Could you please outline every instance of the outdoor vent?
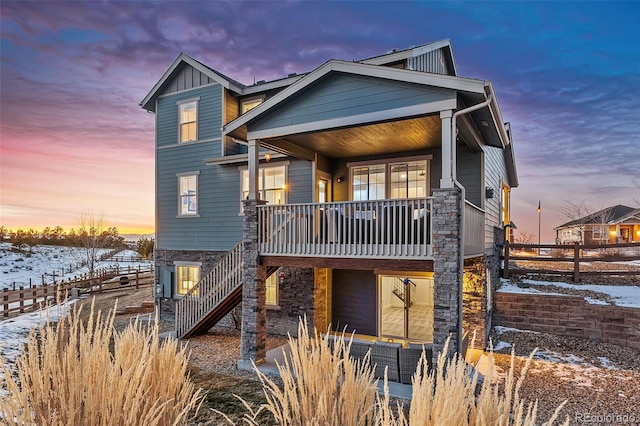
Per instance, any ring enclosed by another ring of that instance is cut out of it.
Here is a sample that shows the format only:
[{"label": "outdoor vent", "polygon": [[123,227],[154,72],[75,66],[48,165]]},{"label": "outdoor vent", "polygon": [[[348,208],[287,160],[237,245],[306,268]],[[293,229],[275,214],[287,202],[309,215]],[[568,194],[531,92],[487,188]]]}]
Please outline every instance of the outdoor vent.
[{"label": "outdoor vent", "polygon": [[295,73],[292,73],[288,74],[288,77],[294,77],[298,74],[294,72]]},{"label": "outdoor vent", "polygon": [[257,85],[263,84],[267,81],[265,80],[261,80],[256,82]]}]

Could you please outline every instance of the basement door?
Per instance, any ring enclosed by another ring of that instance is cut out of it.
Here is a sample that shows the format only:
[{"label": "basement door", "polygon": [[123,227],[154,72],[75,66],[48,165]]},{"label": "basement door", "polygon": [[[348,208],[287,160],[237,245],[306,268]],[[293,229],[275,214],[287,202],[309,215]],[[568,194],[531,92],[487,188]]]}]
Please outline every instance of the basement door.
[{"label": "basement door", "polygon": [[433,342],[433,300],[434,282],[432,276],[379,275],[379,284],[379,333],[380,337],[420,342]]}]

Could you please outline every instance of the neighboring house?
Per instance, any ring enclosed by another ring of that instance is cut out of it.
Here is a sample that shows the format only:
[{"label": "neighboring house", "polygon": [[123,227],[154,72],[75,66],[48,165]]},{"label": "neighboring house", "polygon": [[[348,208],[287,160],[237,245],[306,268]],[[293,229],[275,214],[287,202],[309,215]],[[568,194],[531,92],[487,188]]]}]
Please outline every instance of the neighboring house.
[{"label": "neighboring house", "polygon": [[601,210],[583,217],[566,223],[555,228],[556,234],[556,241],[560,244],[570,244],[576,242],[583,244],[628,243],[640,243],[640,209],[621,205],[615,205]]},{"label": "neighboring house", "polygon": [[178,338],[204,332],[241,305],[241,359],[264,360],[266,333],[295,333],[299,316],[304,315],[317,330],[345,330],[369,339],[399,342],[433,343],[434,357],[451,334],[451,351],[462,349],[462,330],[477,331],[482,343],[486,338],[490,321],[492,283],[498,279],[499,250],[504,240],[504,225],[509,223],[510,189],[518,185],[509,124],[504,123],[491,81],[458,77],[449,39],[357,61],[330,60],[308,73],[246,86],[181,53],[140,104],[156,118],[156,251],[157,302],[162,316],[175,316]]}]

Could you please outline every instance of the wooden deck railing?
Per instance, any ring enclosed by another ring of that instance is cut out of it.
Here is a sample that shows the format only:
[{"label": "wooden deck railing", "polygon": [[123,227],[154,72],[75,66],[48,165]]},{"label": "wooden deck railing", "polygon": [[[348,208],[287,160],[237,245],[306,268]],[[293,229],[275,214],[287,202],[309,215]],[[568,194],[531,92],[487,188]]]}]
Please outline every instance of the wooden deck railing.
[{"label": "wooden deck railing", "polygon": [[427,198],[294,204],[282,205],[264,205],[258,207],[259,237],[259,250],[261,255],[360,258],[428,258],[432,256],[431,241],[431,220],[432,198]]},{"label": "wooden deck railing", "polygon": [[479,255],[484,253],[485,243],[485,214],[484,210],[465,200],[464,225],[464,255],[467,256]]},{"label": "wooden deck railing", "polygon": [[176,336],[181,339],[190,329],[196,325],[230,294],[242,284],[242,257],[243,243],[240,242],[216,264],[214,268],[205,276],[176,303]]},{"label": "wooden deck railing", "polygon": [[[581,263],[606,262],[626,262],[640,260],[640,243],[606,244],[591,244],[583,245],[576,242],[572,245],[538,244],[511,244],[507,241],[505,245],[503,274],[503,278],[508,278],[513,274],[538,274],[571,275],[574,283],[580,282],[581,275],[640,275],[640,269],[626,269],[622,268],[615,270],[610,269],[596,270],[592,268],[585,270],[586,265],[581,268]],[[549,268],[527,268],[527,262],[544,262],[550,264]],[[550,265],[569,262],[573,266],[569,268],[554,268]],[[518,260],[524,263],[519,267],[514,267]],[[548,254],[540,254],[543,248]],[[626,249],[630,249],[628,253],[623,253]],[[584,254],[589,251],[589,255]]]}]

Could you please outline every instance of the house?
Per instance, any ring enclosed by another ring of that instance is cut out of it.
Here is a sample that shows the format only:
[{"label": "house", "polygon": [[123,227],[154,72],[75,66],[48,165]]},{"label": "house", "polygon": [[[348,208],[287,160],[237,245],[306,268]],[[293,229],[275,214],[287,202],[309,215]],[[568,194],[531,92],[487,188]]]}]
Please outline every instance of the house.
[{"label": "house", "polygon": [[621,205],[615,205],[566,223],[554,228],[556,235],[556,241],[560,244],[570,244],[576,242],[584,244],[640,243],[640,209]]},{"label": "house", "polygon": [[459,77],[449,39],[356,61],[330,60],[307,73],[244,85],[181,52],[139,105],[156,117],[156,302],[162,316],[175,317],[178,338],[205,332],[215,323],[241,317],[241,360],[260,362],[265,356],[265,333],[295,333],[299,316],[304,315],[317,330],[346,330],[371,341],[432,343],[435,357],[451,335],[450,351],[463,350],[463,331],[477,331],[481,342],[487,338],[491,309],[491,289],[498,278],[499,251],[504,241],[504,225],[510,223],[510,190],[518,185],[510,125],[505,123],[491,81]]}]

